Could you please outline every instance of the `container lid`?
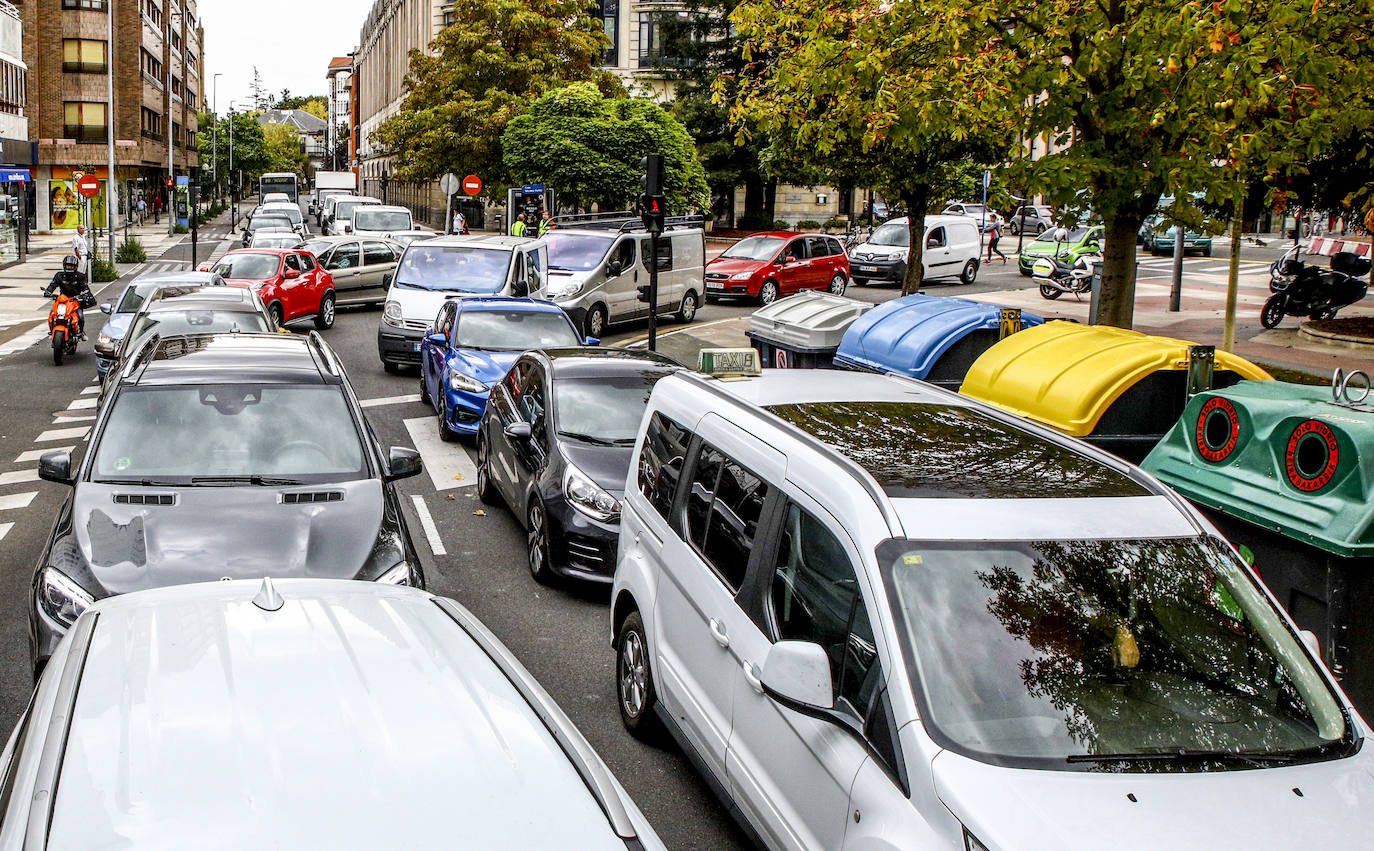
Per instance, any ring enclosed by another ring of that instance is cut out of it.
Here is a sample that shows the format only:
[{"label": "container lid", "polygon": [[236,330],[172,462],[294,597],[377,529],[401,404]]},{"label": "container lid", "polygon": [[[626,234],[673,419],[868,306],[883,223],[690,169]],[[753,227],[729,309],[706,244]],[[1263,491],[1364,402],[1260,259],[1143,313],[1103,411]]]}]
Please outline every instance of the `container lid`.
[{"label": "container lid", "polygon": [[833,349],[837,347],[847,328],[861,315],[873,308],[873,304],[827,293],[807,290],[792,296],[778,300],[758,310],[751,316],[748,331],[749,336],[799,349]]},{"label": "container lid", "polygon": [[[835,357],[836,363],[887,372],[896,372],[918,379],[924,379],[943,354],[958,341],[975,330],[1000,328],[1002,307],[953,297],[936,297],[917,293],[884,303],[855,321],[844,334]],[[1021,311],[1022,328],[1044,324],[1041,317]]]},{"label": "container lid", "polygon": [[[959,393],[997,406],[1078,438],[1091,434],[1108,408],[1126,391],[1148,375],[1161,370],[1187,370],[1190,342],[1107,326],[1092,326],[1053,320],[1010,336],[989,347],[970,367]],[[1230,371],[1245,379],[1270,379],[1269,374],[1248,360],[1219,350],[1215,357],[1215,371]]]},{"label": "container lid", "polygon": [[1180,420],[1142,462],[1143,467],[1191,501],[1341,557],[1374,557],[1374,408],[1334,403],[1331,388],[1274,381],[1243,381],[1231,387],[1198,394],[1188,403]]}]

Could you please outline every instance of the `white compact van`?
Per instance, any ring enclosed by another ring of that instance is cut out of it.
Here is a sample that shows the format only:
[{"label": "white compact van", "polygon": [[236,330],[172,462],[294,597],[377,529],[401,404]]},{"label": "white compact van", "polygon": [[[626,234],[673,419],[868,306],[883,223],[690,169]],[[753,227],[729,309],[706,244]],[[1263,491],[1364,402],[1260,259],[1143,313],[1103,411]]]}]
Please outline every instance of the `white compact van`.
[{"label": "white compact van", "polygon": [[380,199],[368,196],[335,196],[327,199],[327,214],[324,227],[325,235],[337,236],[350,234],[353,214],[355,210],[363,206],[374,205],[381,205]]},{"label": "white compact van", "polygon": [[[969,398],[903,377],[824,370],[767,370],[731,381],[679,371],[652,389],[624,492],[610,622],[619,709],[626,728],[640,736],[666,727],[762,844],[773,849],[918,849],[922,851],[1156,851],[1365,848],[1374,832],[1374,752],[1362,743],[1370,731],[1319,660],[1319,655],[1232,546],[1198,512],[1148,474],[1100,450]],[[758,362],[754,350],[706,351],[715,363]]]},{"label": "white compact van", "polygon": [[350,225],[352,234],[358,236],[389,237],[394,233],[410,231],[414,229],[413,213],[407,208],[402,206],[379,205],[365,205],[355,210]]},{"label": "white compact van", "polygon": [[403,365],[420,364],[420,344],[426,330],[432,325],[442,303],[450,297],[464,295],[548,299],[548,248],[546,240],[491,234],[449,236],[414,242],[406,247],[394,274],[388,277],[389,286],[378,333],[379,356],[388,372],[395,372]]},{"label": "white compact van", "polygon": [[[955,277],[965,284],[971,284],[975,281],[980,264],[982,245],[977,224],[972,219],[959,215],[933,215],[925,217],[925,247],[922,258],[924,280]],[[849,253],[852,280],[860,284],[901,284],[905,277],[910,250],[909,219],[902,217],[887,221],[874,230],[867,241],[854,247]]]},{"label": "white compact van", "polygon": [[[649,284],[650,236],[642,230],[624,231],[589,229],[555,229],[544,236],[549,246],[549,297],[566,310],[586,336],[601,338],[608,324],[648,316],[648,303],[639,299],[639,287]],[[657,261],[658,271],[658,315],[675,315],[679,321],[691,321],[702,301],[705,251],[704,232],[701,228],[668,229],[659,238]]]}]

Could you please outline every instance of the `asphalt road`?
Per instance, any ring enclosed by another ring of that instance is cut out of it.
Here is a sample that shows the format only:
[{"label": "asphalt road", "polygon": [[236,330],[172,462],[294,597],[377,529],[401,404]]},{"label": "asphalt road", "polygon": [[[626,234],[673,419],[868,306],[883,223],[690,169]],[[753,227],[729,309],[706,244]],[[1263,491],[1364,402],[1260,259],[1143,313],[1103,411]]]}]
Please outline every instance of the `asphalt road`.
[{"label": "asphalt road", "polygon": [[[439,443],[433,412],[418,402],[416,374],[390,376],[382,370],[376,351],[377,309],[340,309],[336,326],[324,335],[343,360],[382,445],[415,446],[424,456],[427,473],[401,483],[411,531],[417,540],[431,591],[455,598],[470,609],[504,641],[568,713],[615,772],[670,847],[678,849],[723,849],[747,847],[746,840],[684,757],[673,746],[651,747],[637,742],[622,730],[615,704],[612,651],[609,646],[607,591],[577,586],[549,588],[536,584],[527,572],[524,534],[507,510],[482,506],[475,497],[471,446]],[[36,481],[36,457],[41,451],[64,446],[80,447],[93,418],[94,360],[89,343],[82,343],[78,355],[56,368],[42,343],[0,360],[0,623],[0,729],[8,730],[20,715],[32,690],[27,653],[27,609],[34,566],[67,491],[62,486]],[[1011,265],[985,267],[972,287],[934,283],[929,292],[950,294],[1024,287],[1029,283]],[[752,312],[754,305],[727,303],[703,307],[697,321],[704,322]],[[613,327],[607,345],[644,335],[643,322]],[[851,287],[851,297],[880,302],[896,295],[895,289]],[[164,255],[163,260],[190,259],[189,242]],[[87,335],[94,341],[102,315],[92,310]],[[432,517],[434,534],[428,536],[417,512],[422,509]],[[201,244],[201,262],[215,242],[211,230]],[[123,282],[109,287],[116,294]]]}]

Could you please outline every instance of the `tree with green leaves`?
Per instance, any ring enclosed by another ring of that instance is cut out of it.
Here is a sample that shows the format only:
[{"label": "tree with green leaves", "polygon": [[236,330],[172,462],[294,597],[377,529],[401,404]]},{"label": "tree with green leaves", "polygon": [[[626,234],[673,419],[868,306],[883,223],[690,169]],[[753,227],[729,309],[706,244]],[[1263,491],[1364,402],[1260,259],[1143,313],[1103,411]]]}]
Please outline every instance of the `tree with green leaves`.
[{"label": "tree with green leaves", "polygon": [[1298,150],[1318,151],[1343,122],[1342,106],[1367,78],[1368,8],[1364,0],[1321,0],[1319,14],[1309,0],[1230,0],[1154,3],[1137,0],[1048,0],[1008,7],[1004,0],[960,0],[963,14],[981,24],[986,34],[968,47],[1017,70],[1009,82],[1025,112],[1023,131],[1030,137],[1050,136],[1059,149],[1038,159],[1017,161],[1013,171],[1049,202],[1100,218],[1107,231],[1098,321],[1127,328],[1132,323],[1135,288],[1135,236],[1145,217],[1153,213],[1161,196],[1202,192],[1211,203],[1233,201],[1239,210],[1247,174],[1281,173],[1292,167]]},{"label": "tree with green leaves", "polygon": [[269,170],[273,172],[292,172],[305,179],[308,158],[302,143],[302,137],[288,124],[271,124],[263,127],[263,139],[269,162]]},{"label": "tree with green leaves", "polygon": [[202,172],[206,172],[216,162],[220,180],[228,185],[232,180],[230,169],[230,122],[232,117],[232,165],[235,172],[242,171],[246,185],[252,185],[260,174],[271,171],[271,156],[266,143],[263,126],[257,121],[257,112],[236,112],[216,119],[210,112],[200,112],[197,144]]},{"label": "tree with green leaves", "polygon": [[1011,143],[1013,114],[1004,78],[1014,70],[977,48],[977,30],[958,3],[936,0],[889,3],[872,0],[744,0],[730,17],[741,37],[746,69],[737,79],[721,78],[716,95],[724,100],[737,91],[732,117],[740,127],[740,142],[748,143],[756,132],[767,134],[773,173],[800,168],[819,170],[837,184],[871,185],[908,211],[911,245],[903,293],[916,292],[921,285],[925,214],[960,184],[961,166],[1000,161]]},{"label": "tree with green leaves", "polygon": [[510,185],[501,147],[501,135],[512,118],[522,114],[536,98],[571,81],[591,81],[606,95],[624,90],[614,76],[595,67],[608,41],[600,23],[588,14],[596,6],[589,0],[459,0],[450,10],[454,22],[437,36],[429,52],[412,51],[405,86],[406,96],[398,113],[373,132],[371,141],[382,146],[394,159],[393,176],[408,181],[434,180],[448,171],[479,174],[492,194]]},{"label": "tree with green leaves", "polygon": [[302,96],[294,95],[285,87],[274,100],[273,107],[280,110],[301,110],[323,120],[327,120],[328,114],[328,103],[325,95],[310,95]]},{"label": "tree with green leaves", "polygon": [[536,182],[550,184],[562,198],[582,207],[597,203],[604,209],[626,209],[640,191],[641,159],[648,154],[662,154],[664,167],[663,187],[669,214],[679,215],[706,208],[710,202],[706,176],[688,132],[672,114],[655,102],[618,96],[608,97],[590,83],[576,83],[547,93],[533,103],[526,114],[512,118],[501,137],[505,169],[518,182]]}]

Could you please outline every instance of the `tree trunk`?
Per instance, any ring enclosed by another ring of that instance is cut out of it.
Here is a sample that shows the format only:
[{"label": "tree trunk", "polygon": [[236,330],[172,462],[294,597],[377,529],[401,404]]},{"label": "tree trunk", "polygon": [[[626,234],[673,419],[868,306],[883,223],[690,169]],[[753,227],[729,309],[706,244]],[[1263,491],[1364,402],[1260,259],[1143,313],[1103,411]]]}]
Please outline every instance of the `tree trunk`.
[{"label": "tree trunk", "polygon": [[1138,217],[1118,217],[1106,222],[1101,291],[1096,316],[1097,324],[1109,325],[1128,329],[1132,328],[1136,278],[1136,236],[1143,220]]},{"label": "tree trunk", "polygon": [[1236,314],[1238,295],[1238,280],[1246,183],[1238,179],[1236,189],[1237,194],[1233,202],[1235,206],[1231,229],[1231,243],[1228,270],[1227,292],[1222,347],[1223,351],[1230,352],[1234,351]]},{"label": "tree trunk", "polygon": [[925,246],[925,218],[929,200],[928,193],[924,187],[919,187],[901,199],[908,211],[909,249],[906,272],[902,287],[902,296],[918,293],[923,282],[923,254]]}]

